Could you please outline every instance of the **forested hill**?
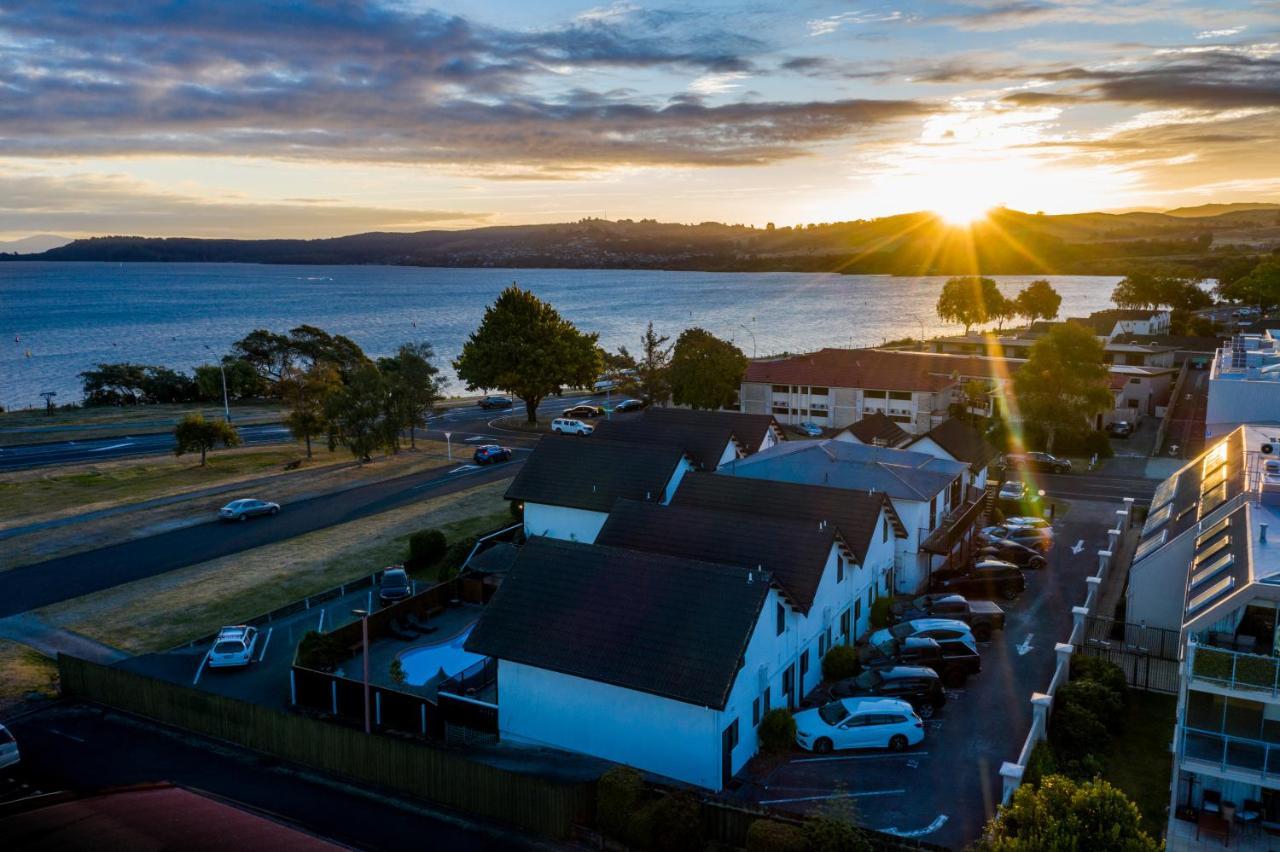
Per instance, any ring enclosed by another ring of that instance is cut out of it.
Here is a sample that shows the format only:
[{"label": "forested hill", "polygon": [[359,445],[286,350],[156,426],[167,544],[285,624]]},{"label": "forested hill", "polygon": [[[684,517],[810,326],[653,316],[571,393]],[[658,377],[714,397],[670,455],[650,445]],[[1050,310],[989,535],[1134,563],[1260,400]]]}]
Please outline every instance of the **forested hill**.
[{"label": "forested hill", "polygon": [[779,270],[909,274],[960,274],[978,269],[988,273],[1075,273],[1122,274],[1140,264],[1169,262],[1211,269],[1223,256],[1268,251],[1280,244],[1280,205],[1208,205],[1205,215],[1194,215],[1196,208],[1160,213],[1042,215],[1001,209],[969,229],[953,228],[928,212],[802,227],[759,228],[711,223],[688,225],[643,221],[586,219],[575,223],[396,233],[371,233],[315,240],[233,240],[181,238],[106,237],[83,239],[38,254],[0,255],[6,260],[169,262],[237,262],[287,264],[377,264],[471,267],[651,268],[740,271]]}]

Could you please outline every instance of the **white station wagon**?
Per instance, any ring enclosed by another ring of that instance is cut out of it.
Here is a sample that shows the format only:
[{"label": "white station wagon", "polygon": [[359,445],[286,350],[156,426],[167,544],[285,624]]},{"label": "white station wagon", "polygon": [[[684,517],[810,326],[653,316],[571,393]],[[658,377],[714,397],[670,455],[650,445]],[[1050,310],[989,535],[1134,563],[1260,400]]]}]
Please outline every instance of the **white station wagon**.
[{"label": "white station wagon", "polygon": [[566,434],[589,435],[594,431],[594,427],[580,420],[571,418],[555,418],[552,423],[552,432],[559,434]]},{"label": "white station wagon", "polygon": [[219,633],[209,654],[207,664],[210,668],[246,666],[251,662],[259,635],[256,627],[242,625],[222,628]]},{"label": "white station wagon", "polygon": [[819,753],[826,753],[833,750],[867,748],[886,748],[898,751],[921,742],[924,737],[923,723],[908,702],[899,699],[879,698],[848,698],[830,702],[820,708],[799,712],[795,717],[797,742],[804,749]]}]

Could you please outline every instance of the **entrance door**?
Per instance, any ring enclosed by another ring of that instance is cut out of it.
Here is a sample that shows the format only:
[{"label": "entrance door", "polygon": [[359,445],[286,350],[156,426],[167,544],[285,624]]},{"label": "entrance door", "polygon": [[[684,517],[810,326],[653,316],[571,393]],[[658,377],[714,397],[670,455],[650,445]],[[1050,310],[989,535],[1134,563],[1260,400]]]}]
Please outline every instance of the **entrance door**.
[{"label": "entrance door", "polygon": [[736,718],[722,733],[722,774],[721,789],[728,787],[733,777],[732,764],[732,753],[738,742],[738,722]]}]

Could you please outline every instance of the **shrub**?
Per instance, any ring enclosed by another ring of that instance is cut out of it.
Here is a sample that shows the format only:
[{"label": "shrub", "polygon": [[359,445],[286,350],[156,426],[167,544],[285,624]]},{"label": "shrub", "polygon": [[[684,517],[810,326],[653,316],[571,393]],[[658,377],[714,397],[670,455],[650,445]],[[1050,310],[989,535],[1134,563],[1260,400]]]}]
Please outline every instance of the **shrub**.
[{"label": "shrub", "polygon": [[1051,745],[1046,741],[1040,741],[1033,747],[1023,774],[1022,783],[1027,785],[1038,786],[1043,778],[1056,772],[1056,762]]},{"label": "shrub", "polygon": [[796,733],[796,727],[794,719],[785,708],[774,708],[767,712],[762,718],[759,729],[759,737],[761,750],[767,753],[781,753],[790,750],[794,745]]},{"label": "shrub", "polygon": [[1193,663],[1194,674],[1201,677],[1218,680],[1230,680],[1232,672],[1234,658],[1231,653],[1202,646],[1197,646]]},{"label": "shrub", "polygon": [[509,512],[512,518],[517,521],[523,521],[524,511],[524,505],[522,501],[516,500],[510,500],[508,503]]},{"label": "shrub", "polygon": [[836,681],[855,676],[859,669],[858,655],[854,647],[847,645],[834,645],[822,659],[822,674],[825,681]]},{"label": "shrub", "polygon": [[1075,703],[1064,702],[1055,707],[1049,726],[1049,739],[1054,749],[1058,763],[1065,768],[1071,763],[1084,764],[1086,758],[1091,758],[1094,751],[1106,749],[1110,739],[1106,726],[1085,707]]},{"label": "shrub", "polygon": [[760,818],[751,823],[746,834],[746,852],[806,852],[807,848],[806,838],[800,828],[786,823],[778,822],[765,818]]},{"label": "shrub", "polygon": [[1075,654],[1072,658],[1070,668],[1070,681],[1088,680],[1099,683],[1107,687],[1121,696],[1127,694],[1128,684],[1124,671],[1116,664],[1104,659],[1080,654]]},{"label": "shrub", "polygon": [[452,579],[460,570],[476,543],[476,537],[468,537],[449,545],[439,564],[436,577],[441,581]]},{"label": "shrub", "polygon": [[396,686],[400,686],[404,684],[406,680],[406,675],[400,659],[396,658],[391,663],[389,669],[389,677]]},{"label": "shrub", "polygon": [[602,833],[616,839],[624,839],[628,835],[632,815],[644,793],[645,787],[641,773],[629,767],[618,766],[610,769],[601,775],[597,785],[597,826]]},{"label": "shrub", "polygon": [[809,852],[871,852],[872,847],[865,831],[861,828],[855,801],[851,797],[827,801],[804,823],[803,832]]},{"label": "shrub", "polygon": [[1088,679],[1069,682],[1060,687],[1055,698],[1055,705],[1061,707],[1074,705],[1080,707],[1091,714],[1114,734],[1123,721],[1124,693],[1118,693],[1102,683]]},{"label": "shrub", "polygon": [[309,630],[303,637],[298,646],[297,658],[298,664],[306,668],[330,672],[350,656],[349,649],[339,640],[330,635]]},{"label": "shrub", "polygon": [[706,844],[700,804],[694,796],[687,792],[678,792],[663,797],[652,805],[649,836],[651,847],[658,850],[672,850],[676,852],[699,852]]},{"label": "shrub", "polygon": [[440,530],[430,529],[413,533],[410,537],[408,543],[408,555],[405,561],[405,567],[412,571],[420,571],[435,565],[445,555],[448,545],[446,538]]},{"label": "shrub", "polygon": [[873,629],[881,629],[888,626],[888,619],[891,601],[890,596],[883,596],[876,599],[871,607],[869,616],[870,620],[870,624]]},{"label": "shrub", "polygon": [[979,852],[1009,852],[1034,849],[1125,850],[1129,852],[1156,852],[1163,846],[1142,830],[1140,814],[1136,805],[1118,789],[1104,781],[1095,781],[1079,784],[1060,775],[1049,775],[1038,788],[1027,785],[1019,787],[1009,804],[1000,808],[996,816],[988,822],[982,836],[973,848]]}]

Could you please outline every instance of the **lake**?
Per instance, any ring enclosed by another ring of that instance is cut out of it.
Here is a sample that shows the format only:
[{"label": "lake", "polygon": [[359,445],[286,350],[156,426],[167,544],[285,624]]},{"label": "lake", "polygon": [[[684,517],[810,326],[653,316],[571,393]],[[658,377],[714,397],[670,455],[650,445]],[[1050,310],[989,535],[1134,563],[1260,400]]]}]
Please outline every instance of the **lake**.
[{"label": "lake", "polygon": [[[888,339],[957,332],[962,329],[939,322],[933,309],[945,277],[901,277],[798,273],[714,273],[624,270],[466,269],[375,266],[281,266],[238,264],[135,264],[0,262],[0,331],[5,335],[0,380],[0,405],[10,408],[44,405],[39,392],[56,390],[59,404],[81,399],[78,373],[99,362],[122,360],[184,369],[215,360],[248,331],[261,327],[283,332],[304,322],[351,337],[373,356],[389,354],[402,342],[423,339],[432,343],[449,378],[448,363],[481,320],[485,306],[513,279],[548,301],[581,329],[599,332],[602,344],[611,349],[624,344],[635,354],[647,321],[673,339],[686,327],[697,325],[738,344],[748,356],[812,350],[826,346],[874,346]],[[1061,316],[1079,316],[1108,307],[1116,276],[1047,276],[1063,298]],[[1039,276],[995,276],[1003,291],[1010,296]],[[449,390],[463,392],[455,378]]]}]

